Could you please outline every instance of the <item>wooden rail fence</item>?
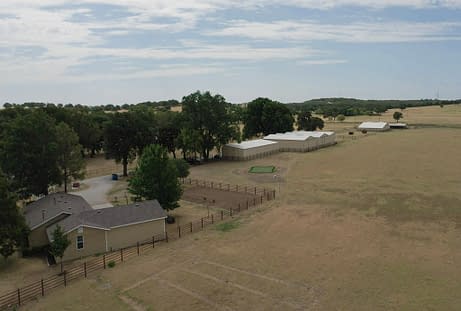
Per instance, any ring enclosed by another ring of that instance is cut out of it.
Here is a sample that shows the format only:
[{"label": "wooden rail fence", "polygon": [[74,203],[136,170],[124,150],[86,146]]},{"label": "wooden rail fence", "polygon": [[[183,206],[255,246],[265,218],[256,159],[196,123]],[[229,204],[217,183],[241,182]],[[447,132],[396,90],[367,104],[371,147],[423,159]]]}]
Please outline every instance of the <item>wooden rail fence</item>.
[{"label": "wooden rail fence", "polygon": [[132,258],[140,255],[162,244],[170,241],[179,239],[184,236],[202,230],[206,227],[233,217],[240,213],[255,207],[259,206],[265,202],[275,199],[275,190],[246,185],[235,185],[217,182],[192,179],[182,179],[182,184],[188,184],[220,190],[251,194],[255,197],[237,203],[234,207],[216,212],[192,222],[183,225],[173,226],[169,226],[164,234],[156,235],[147,240],[141,241],[130,247],[124,248],[103,254],[97,257],[67,269],[62,273],[38,280],[25,286],[4,294],[0,296],[0,310],[10,310],[22,305],[27,302],[32,301],[44,296],[56,287],[67,287],[69,283],[77,279],[85,278],[96,271],[110,268],[111,265],[123,262]]}]

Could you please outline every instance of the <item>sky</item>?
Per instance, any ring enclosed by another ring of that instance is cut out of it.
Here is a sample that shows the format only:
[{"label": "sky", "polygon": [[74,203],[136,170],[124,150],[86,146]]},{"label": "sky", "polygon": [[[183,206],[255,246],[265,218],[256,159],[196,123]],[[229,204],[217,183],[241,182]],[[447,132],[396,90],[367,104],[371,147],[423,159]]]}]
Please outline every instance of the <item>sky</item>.
[{"label": "sky", "polygon": [[180,0],[0,0],[0,102],[21,103],[29,101],[95,105],[120,104],[181,98],[197,90],[219,93],[232,103],[247,102],[261,96],[284,102],[297,102],[319,97],[351,97],[369,99],[461,98],[461,0]]}]

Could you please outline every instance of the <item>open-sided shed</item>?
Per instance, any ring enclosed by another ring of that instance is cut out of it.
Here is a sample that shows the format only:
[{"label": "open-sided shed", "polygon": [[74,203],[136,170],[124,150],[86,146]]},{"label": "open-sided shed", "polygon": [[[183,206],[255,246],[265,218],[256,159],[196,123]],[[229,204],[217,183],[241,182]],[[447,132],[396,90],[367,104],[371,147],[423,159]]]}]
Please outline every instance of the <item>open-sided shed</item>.
[{"label": "open-sided shed", "polygon": [[263,157],[279,152],[279,144],[276,142],[260,139],[254,140],[246,141],[239,143],[231,143],[224,145],[222,151],[222,155],[223,159],[232,160],[249,160]]},{"label": "open-sided shed", "polygon": [[389,123],[385,122],[362,122],[358,127],[359,130],[373,131],[377,132],[382,131],[386,131],[390,130],[390,128]]}]

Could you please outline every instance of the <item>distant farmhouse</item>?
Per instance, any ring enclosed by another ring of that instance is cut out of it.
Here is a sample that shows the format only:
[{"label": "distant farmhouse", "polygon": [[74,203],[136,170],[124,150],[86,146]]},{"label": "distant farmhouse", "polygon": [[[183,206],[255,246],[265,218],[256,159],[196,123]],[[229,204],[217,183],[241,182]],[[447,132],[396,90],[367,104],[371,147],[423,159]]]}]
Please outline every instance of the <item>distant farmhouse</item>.
[{"label": "distant farmhouse", "polygon": [[390,130],[390,126],[389,123],[385,122],[362,122],[358,127],[359,130],[362,130],[378,132],[386,131]]},{"label": "distant farmhouse", "polygon": [[279,146],[276,142],[260,139],[254,140],[246,141],[239,143],[230,143],[225,145],[222,150],[223,158],[229,160],[248,160],[255,159],[267,156],[279,152]]},{"label": "distant farmhouse", "polygon": [[33,248],[45,246],[52,242],[54,229],[59,225],[72,243],[66,250],[62,260],[70,260],[126,247],[133,245],[137,242],[150,240],[153,235],[165,235],[165,220],[167,216],[157,200],[146,201],[123,206],[118,206],[94,210],[82,197],[70,194],[58,193],[46,196],[28,205],[24,209],[25,219],[31,230],[29,237],[29,247]]}]

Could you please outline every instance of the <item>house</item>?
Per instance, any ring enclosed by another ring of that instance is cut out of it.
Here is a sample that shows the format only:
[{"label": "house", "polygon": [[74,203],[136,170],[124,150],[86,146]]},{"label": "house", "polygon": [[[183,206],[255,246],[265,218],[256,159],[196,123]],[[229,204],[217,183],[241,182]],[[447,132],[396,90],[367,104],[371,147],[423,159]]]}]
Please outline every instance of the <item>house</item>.
[{"label": "house", "polygon": [[[138,242],[151,241],[154,235],[165,237],[165,220],[167,215],[156,199],[122,206],[117,206],[94,210],[80,197],[67,194],[53,194],[39,200],[32,206],[28,206],[28,210],[25,216],[28,223],[33,223],[36,214],[44,210],[44,215],[53,214],[58,215],[48,221],[42,221],[40,226],[31,227],[30,247],[48,245],[53,239],[53,232],[59,225],[71,243],[64,253],[63,260],[69,260],[106,252],[134,245]],[[76,208],[76,202],[83,204],[81,200],[87,204],[77,205],[82,208]],[[60,211],[57,206],[61,207]]]},{"label": "house", "polygon": [[372,131],[378,132],[382,131],[386,131],[390,130],[390,128],[389,123],[385,122],[362,122],[358,127],[359,130]]},{"label": "house", "polygon": [[46,231],[47,228],[74,214],[78,214],[84,211],[92,210],[91,206],[80,196],[63,193],[54,193],[41,198],[40,199],[25,206],[23,212],[26,222],[31,231],[29,237],[29,247],[33,248],[37,248],[45,246],[49,244],[48,237]]},{"label": "house", "polygon": [[279,152],[279,145],[277,142],[269,141],[261,139],[246,141],[239,143],[231,143],[224,145],[222,151],[222,155],[223,159],[232,160],[249,160],[259,158],[273,154]]}]

